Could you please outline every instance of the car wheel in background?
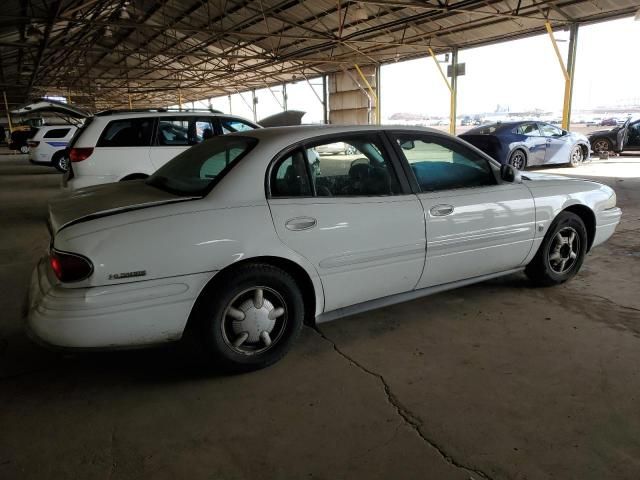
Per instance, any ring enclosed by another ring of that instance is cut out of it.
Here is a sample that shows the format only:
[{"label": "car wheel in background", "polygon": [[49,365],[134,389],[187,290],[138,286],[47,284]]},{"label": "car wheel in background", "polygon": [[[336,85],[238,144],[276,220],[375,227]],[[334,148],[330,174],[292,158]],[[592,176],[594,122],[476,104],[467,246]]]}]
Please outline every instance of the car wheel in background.
[{"label": "car wheel in background", "polygon": [[206,355],[213,363],[231,371],[249,371],[263,368],[274,363],[283,357],[291,347],[298,336],[303,323],[304,313],[303,297],[293,277],[280,268],[265,264],[250,264],[237,268],[230,274],[216,280],[213,288],[206,289],[200,301],[196,314]]},{"label": "car wheel in background", "polygon": [[26,145],[24,145],[20,147],[20,153],[25,154],[29,153],[29,147]]},{"label": "car wheel in background", "polygon": [[584,260],[587,247],[587,234],[585,226],[580,217],[570,212],[561,212],[551,226],[534,258],[527,266],[525,270],[526,275],[535,283],[542,286],[549,286],[563,283],[577,274]]},{"label": "car wheel in background", "polygon": [[526,155],[524,151],[518,149],[511,153],[509,158],[508,163],[518,170],[523,170],[526,166]]},{"label": "car wheel in background", "polygon": [[63,173],[67,172],[69,167],[69,159],[64,154],[64,152],[57,152],[53,157],[52,162],[53,166],[59,171]]},{"label": "car wheel in background", "polygon": [[607,152],[612,151],[612,145],[611,143],[608,139],[604,138],[597,138],[599,139],[595,139],[592,143],[592,150],[596,153],[603,153]]},{"label": "car wheel in background", "polygon": [[574,167],[578,167],[579,166],[583,163],[584,157],[583,151],[581,145],[577,145],[573,147],[573,148],[570,155],[570,166]]}]

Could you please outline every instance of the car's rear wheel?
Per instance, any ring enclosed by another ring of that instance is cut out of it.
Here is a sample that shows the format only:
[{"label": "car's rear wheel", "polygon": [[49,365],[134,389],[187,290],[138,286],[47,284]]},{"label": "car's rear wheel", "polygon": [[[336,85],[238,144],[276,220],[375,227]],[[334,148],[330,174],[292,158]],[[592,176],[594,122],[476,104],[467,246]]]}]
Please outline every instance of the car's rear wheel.
[{"label": "car's rear wheel", "polygon": [[291,347],[299,334],[303,323],[304,313],[303,297],[292,276],[280,268],[264,264],[250,264],[236,269],[217,281],[214,288],[205,293],[199,305],[197,315],[201,330],[201,336],[207,356],[215,364],[232,371],[248,371],[263,368],[274,363],[283,357]]},{"label": "car's rear wheel", "polygon": [[551,226],[533,260],[526,266],[525,273],[534,283],[544,286],[556,285],[567,281],[577,274],[584,260],[587,248],[587,234],[585,225],[580,217],[570,212],[561,212]]},{"label": "car's rear wheel", "polygon": [[511,153],[509,158],[508,163],[518,170],[523,170],[526,166],[526,155],[524,151],[518,149]]},{"label": "car's rear wheel", "polygon": [[53,155],[52,161],[52,165],[59,171],[63,173],[67,172],[69,167],[69,160],[64,154],[64,152],[58,152]]},{"label": "car's rear wheel", "polygon": [[603,153],[607,152],[612,151],[612,145],[610,141],[608,139],[604,138],[598,138],[592,142],[592,148],[595,153]]},{"label": "car's rear wheel", "polygon": [[25,145],[24,145],[19,148],[20,153],[25,154],[29,153],[29,146]]},{"label": "car's rear wheel", "polygon": [[583,162],[584,158],[584,153],[581,146],[577,145],[573,147],[573,148],[570,155],[570,164],[572,167],[576,167],[580,166]]}]

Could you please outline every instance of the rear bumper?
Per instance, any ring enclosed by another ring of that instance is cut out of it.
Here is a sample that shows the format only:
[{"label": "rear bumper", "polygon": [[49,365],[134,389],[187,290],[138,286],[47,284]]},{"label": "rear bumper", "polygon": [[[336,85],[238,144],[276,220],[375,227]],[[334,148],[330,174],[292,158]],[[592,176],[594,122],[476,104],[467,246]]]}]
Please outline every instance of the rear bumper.
[{"label": "rear bumper", "polygon": [[41,343],[58,347],[92,349],[130,348],[180,340],[195,300],[213,273],[206,273],[99,287],[81,288],[62,288],[43,257],[34,270],[31,278],[27,308],[27,329],[30,335]]},{"label": "rear bumper", "polygon": [[594,240],[592,247],[602,244],[606,241],[613,235],[622,215],[621,209],[617,207],[612,208],[601,211],[597,216],[596,221],[596,231]]}]

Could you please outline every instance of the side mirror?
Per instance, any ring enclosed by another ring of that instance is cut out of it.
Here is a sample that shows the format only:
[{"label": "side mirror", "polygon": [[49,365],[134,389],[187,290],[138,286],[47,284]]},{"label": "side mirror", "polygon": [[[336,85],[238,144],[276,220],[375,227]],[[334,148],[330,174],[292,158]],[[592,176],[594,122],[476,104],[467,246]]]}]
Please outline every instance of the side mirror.
[{"label": "side mirror", "polygon": [[400,143],[400,147],[404,150],[410,150],[414,148],[415,148],[415,142],[412,140],[405,140]]},{"label": "side mirror", "polygon": [[511,165],[505,164],[502,165],[500,170],[501,178],[503,181],[511,183],[522,183],[521,175],[520,171]]}]

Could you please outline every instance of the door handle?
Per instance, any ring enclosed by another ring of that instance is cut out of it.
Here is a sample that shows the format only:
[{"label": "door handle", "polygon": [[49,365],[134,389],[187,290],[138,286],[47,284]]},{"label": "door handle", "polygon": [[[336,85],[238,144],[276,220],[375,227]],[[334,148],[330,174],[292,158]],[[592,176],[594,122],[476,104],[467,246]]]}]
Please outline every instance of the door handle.
[{"label": "door handle", "polygon": [[285,223],[285,227],[290,230],[294,231],[298,231],[307,230],[313,228],[317,224],[317,220],[315,218],[307,217],[295,217],[297,218],[290,219]]},{"label": "door handle", "polygon": [[450,214],[453,213],[454,209],[455,208],[451,205],[445,204],[439,204],[441,205],[436,205],[431,208],[430,212],[432,216],[445,216]]}]

